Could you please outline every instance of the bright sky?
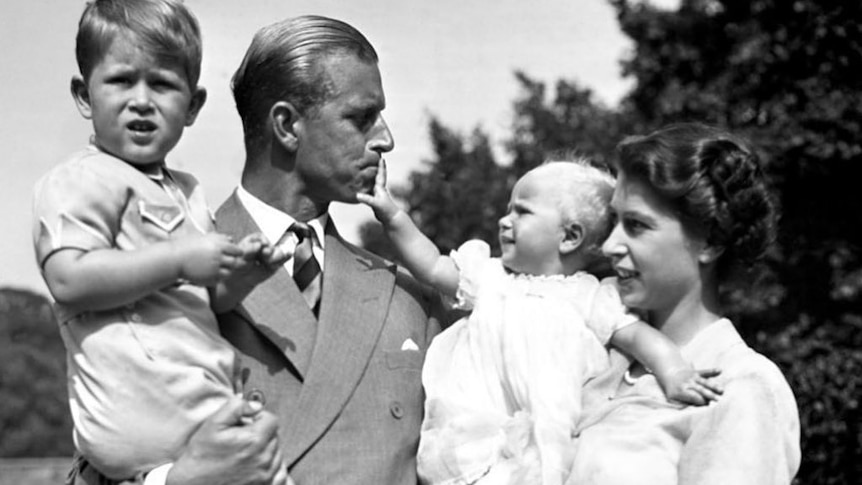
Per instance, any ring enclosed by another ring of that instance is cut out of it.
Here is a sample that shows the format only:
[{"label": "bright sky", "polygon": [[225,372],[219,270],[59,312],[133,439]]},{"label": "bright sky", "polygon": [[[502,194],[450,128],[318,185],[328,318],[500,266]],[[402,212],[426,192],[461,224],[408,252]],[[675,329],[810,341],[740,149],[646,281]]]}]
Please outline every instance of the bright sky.
[{"label": "bright sky", "polygon": [[[510,130],[512,102],[518,92],[513,72],[519,68],[532,77],[551,83],[562,77],[592,88],[603,102],[614,105],[629,86],[619,75],[619,61],[629,47],[606,0],[484,0],[480,1],[328,0],[185,0],[200,21],[204,44],[202,82],[210,96],[196,124],[187,131],[168,159],[168,165],[194,173],[204,186],[211,206],[215,209],[237,184],[243,160],[241,128],[228,87],[229,80],[257,28],[293,15],[316,13],[347,21],[365,34],[378,51],[387,107],[384,114],[395,138],[396,148],[387,158],[393,184],[403,182],[410,171],[432,156],[426,128],[431,113],[447,126],[465,133],[480,125],[499,145]],[[2,0],[0,8],[0,108],[0,147],[6,154],[0,165],[0,178],[7,186],[0,193],[0,205],[7,230],[0,242],[0,285],[46,292],[36,266],[31,239],[32,186],[40,175],[86,144],[92,127],[78,115],[69,93],[69,80],[77,71],[74,59],[74,36],[84,0]],[[366,207],[340,205],[333,209],[333,216],[343,235],[356,241],[356,227],[372,215]]]}]

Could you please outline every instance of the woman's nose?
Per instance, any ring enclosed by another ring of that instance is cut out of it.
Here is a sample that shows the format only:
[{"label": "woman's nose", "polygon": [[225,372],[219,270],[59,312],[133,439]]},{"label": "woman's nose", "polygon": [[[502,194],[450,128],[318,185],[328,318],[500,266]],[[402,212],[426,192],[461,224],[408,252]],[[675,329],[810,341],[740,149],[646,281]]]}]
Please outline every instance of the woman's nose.
[{"label": "woman's nose", "polygon": [[602,245],[602,253],[608,257],[617,256],[623,253],[625,249],[622,244],[621,235],[621,228],[620,224],[616,224],[607,238]]}]

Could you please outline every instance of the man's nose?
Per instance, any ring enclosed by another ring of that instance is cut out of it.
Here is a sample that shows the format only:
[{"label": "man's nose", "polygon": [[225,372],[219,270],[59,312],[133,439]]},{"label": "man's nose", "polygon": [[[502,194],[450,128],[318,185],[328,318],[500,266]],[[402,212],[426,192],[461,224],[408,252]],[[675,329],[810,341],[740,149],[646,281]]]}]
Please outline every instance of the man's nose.
[{"label": "man's nose", "polygon": [[374,127],[374,132],[370,144],[372,150],[381,153],[389,152],[394,149],[394,138],[389,128],[382,115],[380,115]]}]

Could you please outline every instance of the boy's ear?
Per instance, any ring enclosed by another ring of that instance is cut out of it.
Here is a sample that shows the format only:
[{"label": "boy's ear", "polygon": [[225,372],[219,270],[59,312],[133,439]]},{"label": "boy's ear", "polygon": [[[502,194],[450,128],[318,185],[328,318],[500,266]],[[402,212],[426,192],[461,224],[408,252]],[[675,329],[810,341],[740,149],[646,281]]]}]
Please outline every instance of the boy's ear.
[{"label": "boy's ear", "polygon": [[92,119],[92,112],[87,84],[81,76],[74,76],[71,80],[70,87],[71,93],[78,109],[80,114],[86,119]]},{"label": "boy's ear", "polygon": [[579,224],[575,223],[571,223],[564,227],[564,236],[560,244],[560,252],[565,255],[572,253],[578,249],[584,243],[584,228]]},{"label": "boy's ear", "polygon": [[197,87],[193,93],[187,113],[185,126],[192,126],[196,119],[207,98],[207,92],[205,88],[201,87]]},{"label": "boy's ear", "polygon": [[279,144],[291,153],[297,150],[299,143],[297,132],[300,117],[299,113],[291,103],[286,101],[278,101],[271,107],[269,115],[273,134]]}]

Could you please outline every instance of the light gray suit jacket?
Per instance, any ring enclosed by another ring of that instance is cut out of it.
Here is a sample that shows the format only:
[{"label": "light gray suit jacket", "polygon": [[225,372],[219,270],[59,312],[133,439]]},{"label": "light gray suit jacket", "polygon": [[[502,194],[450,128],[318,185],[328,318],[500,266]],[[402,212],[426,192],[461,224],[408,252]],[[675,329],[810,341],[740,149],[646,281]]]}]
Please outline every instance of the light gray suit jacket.
[{"label": "light gray suit jacket", "polygon": [[[290,473],[298,485],[328,484],[416,484],[416,455],[423,412],[424,394],[421,385],[421,368],[430,339],[440,331],[441,304],[436,294],[388,262],[341,239],[330,222],[326,234],[320,318],[316,320],[289,274],[282,269],[255,288],[235,311],[218,316],[221,332],[240,351],[245,392],[257,389],[265,393],[267,409],[279,417],[282,448]],[[217,230],[236,238],[259,230],[234,193],[216,212]]]}]

